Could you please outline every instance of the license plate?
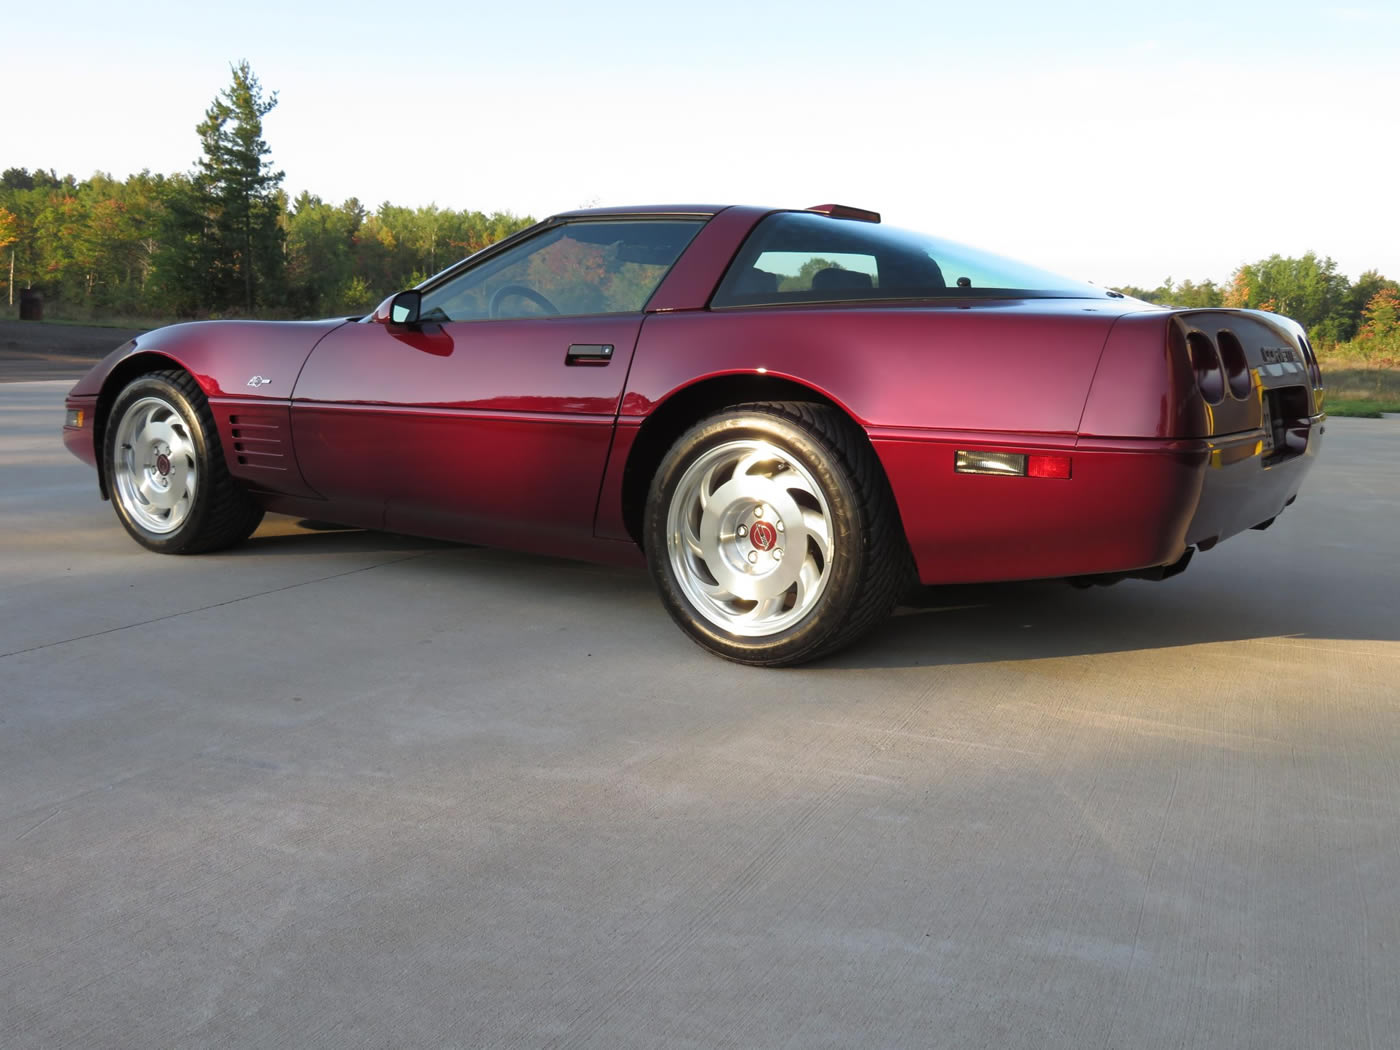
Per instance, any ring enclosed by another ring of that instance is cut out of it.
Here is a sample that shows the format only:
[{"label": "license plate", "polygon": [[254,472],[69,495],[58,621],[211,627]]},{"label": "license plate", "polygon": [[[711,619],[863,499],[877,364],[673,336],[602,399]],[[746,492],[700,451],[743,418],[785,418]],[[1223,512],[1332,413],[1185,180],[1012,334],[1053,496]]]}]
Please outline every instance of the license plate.
[{"label": "license plate", "polygon": [[1265,453],[1272,453],[1275,449],[1273,421],[1269,394],[1266,390],[1261,399],[1262,418],[1261,423],[1264,432],[1263,445]]}]

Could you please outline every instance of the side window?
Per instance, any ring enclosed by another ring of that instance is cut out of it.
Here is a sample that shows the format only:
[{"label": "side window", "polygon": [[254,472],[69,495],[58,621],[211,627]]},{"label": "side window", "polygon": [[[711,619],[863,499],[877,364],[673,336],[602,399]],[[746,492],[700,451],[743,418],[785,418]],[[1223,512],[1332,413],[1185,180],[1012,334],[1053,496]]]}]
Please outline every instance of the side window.
[{"label": "side window", "polygon": [[764,251],[756,259],[751,269],[766,287],[762,290],[781,293],[855,290],[879,288],[878,260],[873,255],[830,251],[809,251]]},{"label": "side window", "polygon": [[755,228],[737,254],[714,295],[711,305],[717,307],[791,303],[844,301],[888,297],[890,283],[905,269],[902,259],[876,236],[881,228],[873,224],[804,213],[781,212],[767,216]]},{"label": "side window", "polygon": [[550,229],[424,292],[421,317],[425,320],[454,321],[639,312],[701,225],[700,221],[638,220],[634,221],[579,221]]}]

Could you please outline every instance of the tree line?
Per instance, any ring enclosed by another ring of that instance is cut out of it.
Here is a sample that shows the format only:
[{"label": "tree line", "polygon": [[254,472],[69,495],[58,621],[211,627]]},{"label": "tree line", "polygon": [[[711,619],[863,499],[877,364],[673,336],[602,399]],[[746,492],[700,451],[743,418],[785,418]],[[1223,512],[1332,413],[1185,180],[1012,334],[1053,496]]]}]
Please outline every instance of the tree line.
[{"label": "tree line", "polygon": [[194,171],[167,176],[144,171],[120,181],[100,172],[85,180],[49,171],[12,167],[0,173],[0,271],[10,304],[25,287],[41,290],[49,315],[73,318],[313,317],[365,313],[385,296],[416,283],[453,262],[533,223],[533,219],[504,212],[401,207],[385,202],[372,211],[354,197],[336,205],[306,191],[290,200],[262,135],[262,119],[277,103],[276,93],[267,96],[247,62],[232,66],[232,82],[211,104],[197,130],[203,153]]},{"label": "tree line", "polygon": [[[261,121],[275,106],[246,61],[231,66],[231,83],[213,101],[196,129],[203,153],[194,171],[167,176],[144,171],[119,181],[100,173],[82,181],[55,172],[12,167],[0,173],[0,266],[8,265],[10,303],[17,288],[40,288],[55,314],[71,318],[312,317],[364,313],[384,297],[532,223],[534,219],[501,212],[399,207],[386,202],[371,212],[355,197],[336,205],[305,191],[291,201],[281,185],[285,174],[273,168]],[[1305,325],[1315,346],[1374,357],[1400,358],[1400,285],[1372,269],[1352,283],[1331,259],[1308,252],[1301,258],[1271,257],[1240,266],[1226,284],[1167,280],[1153,290],[1123,285],[1121,292],[1150,302],[1185,307],[1252,307],[1283,313]]]},{"label": "tree line", "polygon": [[1225,286],[1209,280],[1198,283],[1188,280],[1176,284],[1170,277],[1153,290],[1123,285],[1118,291],[1157,304],[1193,308],[1226,307],[1263,309],[1289,316],[1304,326],[1313,345],[1323,350],[1372,358],[1394,358],[1400,355],[1400,284],[1370,269],[1353,282],[1338,272],[1334,260],[1308,252],[1298,259],[1276,255],[1240,266]]}]

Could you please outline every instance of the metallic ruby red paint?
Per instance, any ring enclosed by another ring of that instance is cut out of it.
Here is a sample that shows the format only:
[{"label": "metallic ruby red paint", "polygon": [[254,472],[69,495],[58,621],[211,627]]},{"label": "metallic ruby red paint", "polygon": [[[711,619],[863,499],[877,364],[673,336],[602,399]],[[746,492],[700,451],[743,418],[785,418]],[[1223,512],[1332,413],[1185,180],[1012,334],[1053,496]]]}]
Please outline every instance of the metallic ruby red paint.
[{"label": "metallic ruby red paint", "polygon": [[[1264,348],[1284,346],[1309,361],[1299,329],[1284,320],[1242,311],[1167,311],[1122,298],[955,298],[884,304],[856,302],[712,309],[709,299],[743,241],[770,208],[682,206],[625,211],[625,215],[690,215],[707,221],[639,314],[395,325],[351,321],[183,324],[149,333],[108,357],[72,389],[66,407],[83,410],[90,426],[64,429],[65,441],[78,457],[96,466],[105,416],[120,386],[145,370],[180,367],[195,377],[211,406],[230,472],[272,509],[365,526],[607,561],[639,561],[639,501],[664,451],[685,427],[729,404],[812,399],[836,406],[865,432],[889,480],[920,580],[928,583],[1123,573],[1173,563],[1186,552],[1273,518],[1293,499],[1320,446],[1321,391],[1286,365],[1264,359]],[[1241,345],[1257,382],[1248,395],[1207,403],[1184,347],[1188,331],[1218,339],[1222,330]],[[953,456],[959,448],[1068,457],[1067,477],[999,477],[954,473]],[[1269,455],[1263,405],[1285,387],[1300,387],[1289,449]],[[606,344],[616,348],[604,367],[578,367],[565,359],[572,344]],[[617,213],[583,212],[547,221]]]}]

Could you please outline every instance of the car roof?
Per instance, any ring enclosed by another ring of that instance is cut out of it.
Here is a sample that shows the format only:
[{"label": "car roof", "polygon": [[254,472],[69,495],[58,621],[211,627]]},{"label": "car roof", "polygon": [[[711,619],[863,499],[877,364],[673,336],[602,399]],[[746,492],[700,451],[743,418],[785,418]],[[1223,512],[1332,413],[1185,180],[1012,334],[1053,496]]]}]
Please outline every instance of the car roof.
[{"label": "car roof", "polygon": [[804,209],[765,207],[745,205],[686,204],[666,204],[662,205],[639,205],[577,209],[553,214],[546,222],[552,222],[574,218],[600,218],[622,216],[643,216],[710,217],[734,207],[741,207],[757,213],[780,211],[804,211],[815,214],[827,215],[835,218],[860,219],[876,223],[880,222],[880,213],[871,210],[836,204],[817,204]]},{"label": "car roof", "polygon": [[584,208],[556,213],[551,218],[600,217],[619,215],[675,215],[712,216],[726,209],[731,205],[699,204],[666,204],[664,205],[637,205],[613,207]]}]

